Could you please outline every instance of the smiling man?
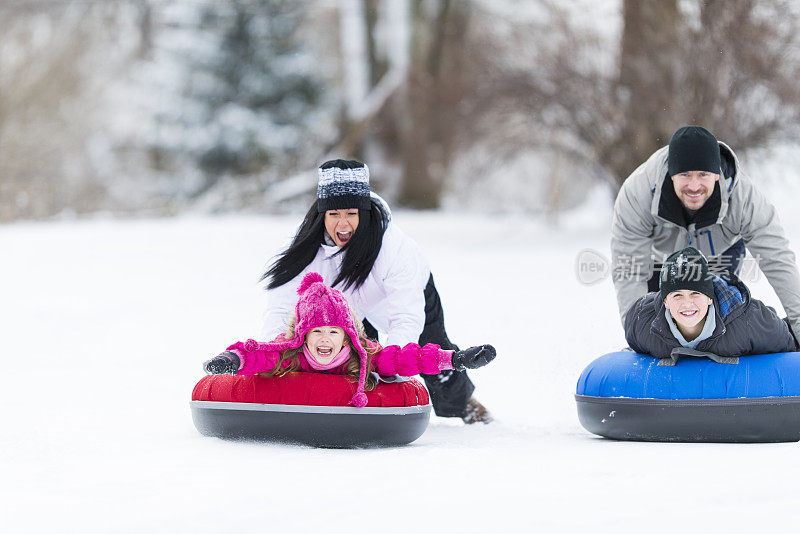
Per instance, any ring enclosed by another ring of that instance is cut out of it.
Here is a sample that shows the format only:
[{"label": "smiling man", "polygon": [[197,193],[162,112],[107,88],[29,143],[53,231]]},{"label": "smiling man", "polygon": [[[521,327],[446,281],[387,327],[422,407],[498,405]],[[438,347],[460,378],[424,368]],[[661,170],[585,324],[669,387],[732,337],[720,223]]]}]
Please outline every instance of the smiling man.
[{"label": "smiling man", "polygon": [[707,257],[712,273],[722,276],[736,272],[747,249],[751,252],[782,302],[790,326],[796,335],[800,333],[800,280],[794,252],[790,248],[775,209],[744,174],[734,152],[706,129],[699,126],[685,126],[675,132],[668,146],[657,151],[631,174],[623,184],[615,202],[611,243],[613,277],[622,321],[635,301],[647,293],[658,290],[660,262],[674,252],[688,246],[696,247]]}]

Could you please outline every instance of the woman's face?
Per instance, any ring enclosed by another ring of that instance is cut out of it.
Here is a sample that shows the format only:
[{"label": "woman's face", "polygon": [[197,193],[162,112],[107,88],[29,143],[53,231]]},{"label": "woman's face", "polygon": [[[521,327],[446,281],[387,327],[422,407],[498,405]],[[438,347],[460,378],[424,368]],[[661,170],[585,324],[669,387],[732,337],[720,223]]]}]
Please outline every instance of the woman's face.
[{"label": "woman's face", "polygon": [[330,210],[326,211],[324,219],[325,228],[328,234],[339,248],[342,248],[352,237],[359,223],[359,211],[355,207],[350,209]]},{"label": "woman's face", "polygon": [[678,324],[685,328],[692,328],[699,324],[706,316],[709,307],[712,301],[709,297],[702,293],[696,291],[684,290],[669,292],[664,302],[671,315]]},{"label": "woman's face", "polygon": [[312,329],[306,335],[306,344],[311,354],[317,362],[324,365],[330,363],[341,350],[345,342],[345,334],[342,328],[332,326],[325,326]]}]

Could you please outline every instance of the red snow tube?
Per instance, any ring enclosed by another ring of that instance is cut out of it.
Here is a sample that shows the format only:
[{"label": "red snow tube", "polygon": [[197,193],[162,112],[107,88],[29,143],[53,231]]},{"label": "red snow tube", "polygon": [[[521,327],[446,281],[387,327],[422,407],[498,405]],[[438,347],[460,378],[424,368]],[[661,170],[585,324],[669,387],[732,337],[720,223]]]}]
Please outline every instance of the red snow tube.
[{"label": "red snow tube", "polygon": [[379,383],[373,390],[366,392],[368,403],[363,409],[347,405],[355,392],[356,383],[341,375],[303,372],[296,372],[277,377],[217,375],[204,376],[193,389],[191,406],[194,424],[202,434],[224,438],[293,442],[322,447],[346,447],[395,446],[407,444],[421,436],[427,426],[431,411],[428,392],[420,382],[412,379],[406,382],[390,383]]}]

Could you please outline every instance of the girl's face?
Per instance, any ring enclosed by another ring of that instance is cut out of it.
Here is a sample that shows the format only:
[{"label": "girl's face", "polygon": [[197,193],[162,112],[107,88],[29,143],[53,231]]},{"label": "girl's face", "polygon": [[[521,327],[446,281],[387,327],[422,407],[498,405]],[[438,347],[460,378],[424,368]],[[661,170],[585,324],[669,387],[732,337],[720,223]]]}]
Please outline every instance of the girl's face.
[{"label": "girl's face", "polygon": [[678,325],[687,328],[692,328],[699,324],[706,316],[709,307],[712,301],[709,297],[702,293],[696,291],[684,290],[669,292],[664,302],[666,307]]},{"label": "girl's face", "polygon": [[342,328],[332,326],[325,326],[312,329],[306,335],[306,344],[310,352],[316,361],[324,365],[330,363],[341,350],[345,342],[345,334]]},{"label": "girl's face", "polygon": [[355,207],[350,209],[330,210],[326,211],[324,218],[325,229],[338,247],[341,248],[351,239],[359,223],[359,211]]}]

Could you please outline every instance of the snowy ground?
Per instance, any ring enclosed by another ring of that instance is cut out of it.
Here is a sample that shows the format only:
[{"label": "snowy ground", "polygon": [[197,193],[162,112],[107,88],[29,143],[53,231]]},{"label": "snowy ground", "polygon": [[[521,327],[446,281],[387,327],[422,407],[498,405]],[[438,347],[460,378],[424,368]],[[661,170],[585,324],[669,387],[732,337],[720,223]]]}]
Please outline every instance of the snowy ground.
[{"label": "snowy ground", "polygon": [[[575,279],[576,253],[588,247],[607,255],[610,204],[599,198],[564,218],[558,229],[540,221],[509,216],[395,213],[396,222],[420,242],[430,259],[444,304],[450,337],[462,346],[492,342],[500,355],[489,367],[472,373],[478,395],[498,419],[491,425],[466,427],[459,421],[434,418],[424,436],[408,447],[379,450],[329,450],[223,441],[198,435],[188,411],[191,388],[201,376],[200,363],[234,340],[254,336],[266,298],[255,283],[267,259],[281,247],[297,223],[297,217],[188,217],[162,220],[25,223],[0,226],[0,286],[4,384],[0,391],[0,525],[3,532],[351,532],[503,532],[743,532],[780,527],[796,517],[800,449],[798,444],[744,445],[620,443],[596,438],[579,427],[573,395],[578,374],[591,359],[624,346],[611,282],[585,287]],[[800,220],[791,202],[800,192],[775,194],[795,250],[800,244]],[[775,306],[778,302],[763,283],[755,284],[754,293]]]}]

